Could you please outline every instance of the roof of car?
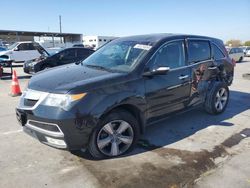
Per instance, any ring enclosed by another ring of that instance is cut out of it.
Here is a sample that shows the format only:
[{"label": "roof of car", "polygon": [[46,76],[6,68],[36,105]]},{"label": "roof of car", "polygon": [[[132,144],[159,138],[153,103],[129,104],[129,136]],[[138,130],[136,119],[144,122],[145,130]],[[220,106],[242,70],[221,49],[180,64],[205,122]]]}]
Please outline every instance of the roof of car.
[{"label": "roof of car", "polygon": [[195,35],[183,34],[167,33],[159,33],[157,34],[153,34],[139,35],[124,37],[117,39],[117,40],[121,39],[120,40],[128,39],[127,40],[146,41],[148,41],[152,43],[157,43],[159,41],[170,38],[179,38],[184,37],[195,38],[212,39],[218,40],[218,39],[210,37],[204,36]]},{"label": "roof of car", "polygon": [[88,48],[80,47],[68,47],[70,48],[66,48],[62,50],[75,49],[82,49],[86,50],[95,51],[93,50]]},{"label": "roof of car", "polygon": [[33,41],[19,41],[16,43],[36,43]]}]

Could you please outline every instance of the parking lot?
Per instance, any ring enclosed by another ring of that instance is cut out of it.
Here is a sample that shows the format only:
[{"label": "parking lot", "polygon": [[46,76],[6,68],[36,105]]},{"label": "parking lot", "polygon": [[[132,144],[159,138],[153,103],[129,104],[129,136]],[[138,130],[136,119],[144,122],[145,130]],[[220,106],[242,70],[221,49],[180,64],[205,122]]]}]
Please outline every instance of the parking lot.
[{"label": "parking lot", "polygon": [[[201,109],[193,110],[182,114],[178,114],[158,124],[148,127],[146,133],[142,136],[136,149],[128,155],[113,159],[103,160],[96,161],[81,153],[71,153],[67,151],[55,149],[42,144],[22,132],[22,129],[16,121],[15,112],[15,108],[18,103],[19,97],[13,97],[9,96],[11,84],[11,77],[6,76],[0,82],[0,167],[1,171],[0,176],[0,187],[61,187],[158,187],[220,187],[250,187],[250,137],[250,80],[243,78],[243,74],[250,73],[250,58],[245,58],[243,62],[236,64],[234,82],[230,89],[230,99],[228,107],[223,114],[216,116],[209,115]],[[31,77],[25,73],[24,75],[21,65],[14,68],[17,72],[22,91]]]}]

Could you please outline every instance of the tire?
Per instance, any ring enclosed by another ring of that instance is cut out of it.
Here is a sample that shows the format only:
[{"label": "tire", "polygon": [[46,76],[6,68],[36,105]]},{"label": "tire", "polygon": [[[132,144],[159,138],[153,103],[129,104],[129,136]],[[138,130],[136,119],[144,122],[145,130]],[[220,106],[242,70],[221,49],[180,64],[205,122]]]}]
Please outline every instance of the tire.
[{"label": "tire", "polygon": [[90,139],[88,146],[88,150],[92,157],[96,159],[101,159],[115,157],[122,155],[132,150],[137,142],[139,137],[139,126],[138,122],[134,116],[128,112],[124,110],[116,110],[107,115],[97,126],[93,132]]},{"label": "tire", "polygon": [[240,57],[239,61],[237,62],[242,62],[243,58],[244,57]]},{"label": "tire", "polygon": [[229,91],[228,87],[225,83],[221,82],[215,82],[211,89],[208,91],[206,99],[204,105],[205,110],[210,114],[214,114],[214,115],[223,113],[225,110],[227,106],[229,99]]}]

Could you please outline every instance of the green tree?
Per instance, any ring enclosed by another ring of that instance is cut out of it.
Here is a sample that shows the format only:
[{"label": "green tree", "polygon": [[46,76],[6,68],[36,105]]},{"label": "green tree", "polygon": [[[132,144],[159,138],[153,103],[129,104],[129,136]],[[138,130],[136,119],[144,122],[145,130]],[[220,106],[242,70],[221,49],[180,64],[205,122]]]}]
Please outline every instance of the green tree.
[{"label": "green tree", "polygon": [[250,46],[250,41],[247,41],[243,44],[246,46]]},{"label": "green tree", "polygon": [[241,41],[239,40],[234,39],[227,41],[226,44],[231,47],[237,47],[241,46]]}]

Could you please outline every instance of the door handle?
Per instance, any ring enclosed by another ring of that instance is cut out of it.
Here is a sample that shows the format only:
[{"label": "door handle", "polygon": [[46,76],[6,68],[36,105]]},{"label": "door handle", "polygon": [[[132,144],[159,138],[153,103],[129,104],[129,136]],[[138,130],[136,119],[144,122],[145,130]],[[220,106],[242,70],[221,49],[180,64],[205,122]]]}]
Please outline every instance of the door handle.
[{"label": "door handle", "polygon": [[182,75],[178,77],[180,80],[183,80],[189,77],[189,75]]},{"label": "door handle", "polygon": [[207,68],[209,69],[207,70],[214,70],[218,68],[215,66],[211,66]]}]

